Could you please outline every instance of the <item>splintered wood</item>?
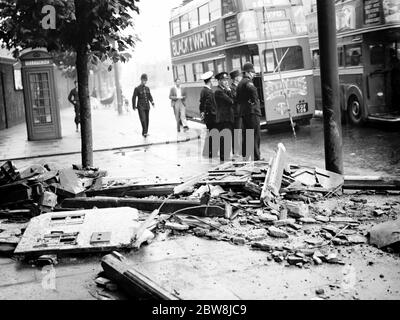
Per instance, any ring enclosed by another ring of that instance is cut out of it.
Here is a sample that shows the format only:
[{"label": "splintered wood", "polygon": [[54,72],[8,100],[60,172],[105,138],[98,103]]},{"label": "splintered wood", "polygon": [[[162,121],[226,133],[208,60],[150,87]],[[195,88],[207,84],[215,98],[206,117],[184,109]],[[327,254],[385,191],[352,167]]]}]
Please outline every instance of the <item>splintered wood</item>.
[{"label": "splintered wood", "polygon": [[15,255],[38,256],[45,254],[58,253],[69,253],[92,252],[110,251],[130,246],[135,229],[139,228],[138,215],[137,209],[121,207],[123,208],[102,209],[68,212],[49,213],[41,215],[32,219],[25,232],[14,253]]},{"label": "splintered wood", "polygon": [[271,165],[266,176],[264,184],[262,189],[261,198],[262,201],[270,201],[275,197],[279,195],[280,188],[281,188],[283,172],[285,168],[286,164],[286,149],[282,143],[278,144],[278,149],[275,157],[271,160]]}]

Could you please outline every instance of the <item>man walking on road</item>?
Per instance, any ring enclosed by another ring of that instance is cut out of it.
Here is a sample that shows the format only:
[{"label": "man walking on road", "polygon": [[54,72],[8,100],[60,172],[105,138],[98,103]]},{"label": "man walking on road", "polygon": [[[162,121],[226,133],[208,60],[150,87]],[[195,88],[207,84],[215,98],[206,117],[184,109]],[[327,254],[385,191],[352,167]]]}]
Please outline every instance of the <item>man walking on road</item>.
[{"label": "man walking on road", "polygon": [[242,118],[240,114],[240,107],[237,100],[237,87],[241,80],[241,76],[239,70],[235,70],[230,73],[230,75],[232,82],[230,87],[234,100],[234,119],[233,132],[232,149],[235,156],[241,156],[240,150],[241,148],[241,134],[240,130],[242,129]]},{"label": "man walking on road", "polygon": [[216,106],[214,94],[213,90],[211,88],[211,80],[213,76],[213,72],[209,71],[202,75],[201,78],[205,84],[201,92],[200,97],[200,113],[202,121],[205,123],[208,131],[206,136],[204,148],[203,152],[203,156],[211,158],[217,154],[217,146],[216,142],[212,138],[212,130],[217,130],[216,115]]},{"label": "man walking on road", "polygon": [[[247,143],[254,143],[253,153],[253,161],[260,161],[260,145],[261,135],[260,120],[262,115],[261,112],[260,102],[257,90],[253,82],[255,74],[254,66],[250,63],[246,63],[243,67],[243,78],[240,82],[237,89],[237,99],[240,106],[240,113],[243,118],[242,150],[243,157],[248,160],[250,156],[247,152]],[[253,134],[250,136],[246,134],[247,130],[253,130]],[[246,136],[249,136],[249,141],[246,141]]]},{"label": "man walking on road", "polygon": [[[134,110],[138,109],[139,116],[142,127],[142,134],[145,139],[148,135],[149,119],[150,103],[155,106],[149,87],[146,86],[148,80],[148,76],[144,73],[141,77],[141,84],[134,89],[132,100],[132,105]],[[136,100],[138,101],[136,106]]]},{"label": "man walking on road", "polygon": [[171,88],[169,97],[171,100],[171,105],[174,111],[175,116],[177,124],[177,131],[180,132],[181,130],[181,124],[182,124],[185,132],[189,129],[186,117],[186,106],[185,102],[186,98],[186,91],[185,89],[181,87],[181,81],[178,77],[175,81],[175,86]]},{"label": "man walking on road", "polygon": [[234,123],[234,103],[233,94],[231,89],[229,85],[229,77],[227,72],[221,72],[214,77],[219,81],[219,85],[215,91],[215,99],[217,108],[216,117],[216,121],[218,126],[220,137],[220,160],[223,161],[230,158],[231,149],[232,143],[232,135]]},{"label": "man walking on road", "polygon": [[75,81],[74,82],[75,87],[71,90],[68,97],[68,101],[74,106],[75,117],[74,120],[76,127],[76,132],[79,132],[80,116],[80,104],[78,92],[78,83],[79,82]]}]

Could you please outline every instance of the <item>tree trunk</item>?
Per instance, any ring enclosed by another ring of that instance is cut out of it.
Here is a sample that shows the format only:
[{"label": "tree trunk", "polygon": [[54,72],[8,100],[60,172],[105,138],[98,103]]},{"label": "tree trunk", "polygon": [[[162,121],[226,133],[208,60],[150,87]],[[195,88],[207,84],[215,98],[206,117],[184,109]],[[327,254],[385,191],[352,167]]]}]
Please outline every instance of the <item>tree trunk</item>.
[{"label": "tree trunk", "polygon": [[93,167],[93,152],[92,129],[91,110],[89,92],[89,81],[88,58],[88,54],[85,48],[80,48],[77,53],[77,59],[76,63],[78,78],[78,90],[80,105],[81,133],[81,145],[82,167]]},{"label": "tree trunk", "polygon": [[89,167],[93,166],[93,153],[92,130],[91,111],[89,89],[89,74],[88,63],[89,59],[88,50],[88,36],[86,33],[88,29],[87,24],[88,19],[87,16],[89,12],[86,1],[76,0],[74,1],[75,7],[75,13],[79,29],[82,33],[79,44],[76,49],[77,56],[76,63],[78,82],[78,92],[80,104],[81,134],[81,145],[82,167]]}]

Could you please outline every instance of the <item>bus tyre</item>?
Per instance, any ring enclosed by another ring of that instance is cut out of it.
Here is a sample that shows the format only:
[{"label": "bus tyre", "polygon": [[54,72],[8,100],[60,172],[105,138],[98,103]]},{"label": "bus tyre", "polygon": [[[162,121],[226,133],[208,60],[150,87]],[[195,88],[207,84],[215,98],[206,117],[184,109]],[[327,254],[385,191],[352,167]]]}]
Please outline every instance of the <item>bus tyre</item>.
[{"label": "bus tyre", "polygon": [[354,96],[351,96],[349,100],[347,108],[347,113],[350,123],[354,124],[355,125],[361,125],[363,122],[363,114],[362,107],[360,103],[358,98]]}]

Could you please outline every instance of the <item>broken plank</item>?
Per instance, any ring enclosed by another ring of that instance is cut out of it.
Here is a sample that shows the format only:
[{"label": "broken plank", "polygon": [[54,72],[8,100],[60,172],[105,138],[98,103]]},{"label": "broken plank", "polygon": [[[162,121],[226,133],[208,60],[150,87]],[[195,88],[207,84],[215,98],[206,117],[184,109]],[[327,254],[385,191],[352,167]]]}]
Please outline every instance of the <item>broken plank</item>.
[{"label": "broken plank", "polygon": [[116,252],[103,257],[101,264],[107,277],[115,282],[132,298],[143,300],[179,300],[179,298],[166,290],[149,278],[134,268],[127,265],[123,256]]},{"label": "broken plank", "polygon": [[[123,198],[114,197],[96,197],[92,198],[73,198],[65,199],[60,206],[68,208],[77,208],[90,209],[94,207],[101,208],[121,207],[122,206],[135,208],[139,210],[151,212],[159,208],[163,204],[164,200],[154,199]],[[167,200],[161,209],[161,213],[174,213],[175,211],[182,210],[182,214],[188,214],[200,216],[214,216],[223,217],[225,214],[225,208],[217,206],[201,206],[200,200],[175,200]]]},{"label": "broken plank", "polygon": [[124,197],[124,196],[133,197],[145,197],[154,195],[155,196],[167,196],[173,193],[174,188],[178,184],[159,185],[153,184],[155,185],[134,185],[113,187],[105,189],[87,191],[86,194],[88,197],[101,196]]},{"label": "broken plank", "polygon": [[176,186],[173,191],[174,195],[180,195],[186,193],[192,193],[194,190],[195,185],[197,184],[199,180],[206,176],[205,174],[201,174],[193,177],[183,183]]},{"label": "broken plank", "polygon": [[383,176],[344,176],[344,182],[343,189],[354,190],[400,190],[400,177],[390,176],[385,177]]},{"label": "broken plank", "polygon": [[250,181],[247,181],[243,188],[244,192],[245,191],[251,195],[259,198],[261,195],[262,190],[260,186]]},{"label": "broken plank", "polygon": [[282,143],[278,143],[278,149],[275,156],[272,160],[271,165],[267,173],[263,187],[260,199],[263,201],[269,201],[276,196],[278,196],[281,187],[283,174],[286,164],[286,149]]}]

